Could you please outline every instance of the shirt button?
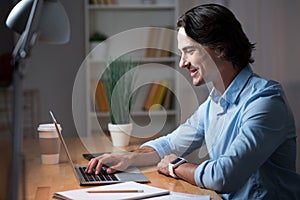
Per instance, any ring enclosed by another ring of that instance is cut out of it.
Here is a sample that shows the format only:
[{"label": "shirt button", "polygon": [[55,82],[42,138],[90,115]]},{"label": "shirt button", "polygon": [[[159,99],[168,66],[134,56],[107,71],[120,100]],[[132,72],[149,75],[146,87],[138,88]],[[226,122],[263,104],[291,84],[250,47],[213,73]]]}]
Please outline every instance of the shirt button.
[{"label": "shirt button", "polygon": [[222,97],[220,100],[220,104],[223,108],[224,107],[226,106],[226,102]]},{"label": "shirt button", "polygon": [[223,109],[223,113],[226,113],[228,105],[228,101],[227,103],[226,100],[222,98],[221,100],[220,98],[220,105]]}]

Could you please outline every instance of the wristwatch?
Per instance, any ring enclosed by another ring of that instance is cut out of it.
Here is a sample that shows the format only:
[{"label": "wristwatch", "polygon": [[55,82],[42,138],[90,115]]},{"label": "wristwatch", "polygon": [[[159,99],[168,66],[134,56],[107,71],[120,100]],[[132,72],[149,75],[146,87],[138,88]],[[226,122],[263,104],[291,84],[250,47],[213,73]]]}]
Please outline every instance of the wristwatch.
[{"label": "wristwatch", "polygon": [[177,158],[169,163],[168,166],[170,176],[174,177],[172,178],[177,178],[176,174],[174,173],[174,169],[178,167],[180,165],[187,162],[187,160],[181,157],[177,157]]}]

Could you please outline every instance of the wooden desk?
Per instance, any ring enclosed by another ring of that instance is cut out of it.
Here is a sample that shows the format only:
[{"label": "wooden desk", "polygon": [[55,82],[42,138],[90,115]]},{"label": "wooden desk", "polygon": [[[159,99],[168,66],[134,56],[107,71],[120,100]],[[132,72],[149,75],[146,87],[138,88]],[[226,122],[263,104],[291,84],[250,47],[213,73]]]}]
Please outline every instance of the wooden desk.
[{"label": "wooden desk", "polygon": [[[61,150],[60,163],[55,165],[45,165],[41,164],[40,157],[38,139],[33,140],[25,140],[24,143],[25,167],[25,200],[37,200],[52,199],[52,195],[54,192],[74,189],[84,188],[83,186],[79,186],[78,182],[73,174],[63,149]],[[166,189],[172,191],[196,194],[210,195],[212,199],[216,200],[221,199],[214,191],[199,188],[188,183],[182,180],[177,180],[158,173],[154,167],[141,168],[141,170],[147,177],[151,181],[150,185]],[[70,138],[66,138],[66,143],[70,152],[73,161],[75,165],[86,165],[87,161],[82,157],[82,153],[88,152],[81,141],[87,140],[84,143],[89,139]],[[99,138],[93,140],[99,141],[99,152],[104,149],[107,151],[120,151],[120,149],[114,147],[106,140]],[[128,150],[135,149],[139,142],[131,140],[131,144]]]}]

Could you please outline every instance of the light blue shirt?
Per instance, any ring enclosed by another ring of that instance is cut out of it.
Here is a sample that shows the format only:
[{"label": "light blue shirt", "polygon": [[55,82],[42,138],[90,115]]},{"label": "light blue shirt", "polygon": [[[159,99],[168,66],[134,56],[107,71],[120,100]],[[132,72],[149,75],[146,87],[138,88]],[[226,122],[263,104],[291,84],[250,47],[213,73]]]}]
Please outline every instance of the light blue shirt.
[{"label": "light blue shirt", "polygon": [[200,187],[212,189],[220,193],[224,199],[300,199],[300,176],[295,172],[296,148],[296,136],[293,116],[281,87],[277,82],[263,79],[254,74],[249,65],[239,73],[221,97],[214,88],[207,99],[187,121],[170,134],[148,142],[142,145],[154,147],[162,159],[166,155],[173,153],[179,156],[185,156],[201,146],[205,142],[207,146],[210,159],[203,162],[197,167],[194,176],[196,184]]}]

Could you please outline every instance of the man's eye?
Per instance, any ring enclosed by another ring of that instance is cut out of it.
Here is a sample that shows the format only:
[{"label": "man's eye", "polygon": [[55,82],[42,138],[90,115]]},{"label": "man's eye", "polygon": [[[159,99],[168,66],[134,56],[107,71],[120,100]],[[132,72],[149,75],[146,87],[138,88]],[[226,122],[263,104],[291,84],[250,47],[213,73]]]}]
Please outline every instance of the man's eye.
[{"label": "man's eye", "polygon": [[190,49],[185,52],[188,54],[193,54],[195,50],[194,49]]}]

